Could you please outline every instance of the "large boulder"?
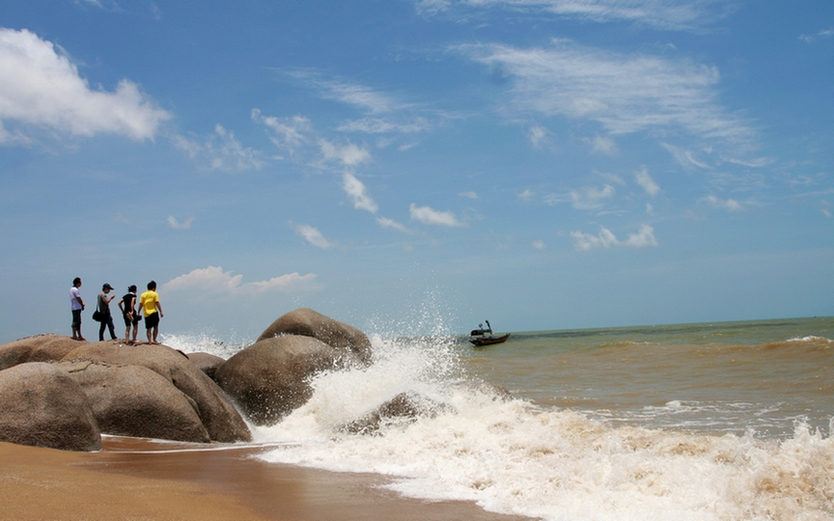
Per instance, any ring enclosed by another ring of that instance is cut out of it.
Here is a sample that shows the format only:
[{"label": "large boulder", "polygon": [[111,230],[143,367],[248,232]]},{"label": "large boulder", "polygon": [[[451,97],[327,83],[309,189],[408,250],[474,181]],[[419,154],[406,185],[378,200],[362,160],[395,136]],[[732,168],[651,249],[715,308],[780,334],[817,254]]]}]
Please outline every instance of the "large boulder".
[{"label": "large boulder", "polygon": [[370,364],[372,356],[372,350],[370,340],[363,332],[353,327],[328,317],[308,308],[301,308],[287,313],[280,317],[265,330],[255,342],[284,335],[297,335],[315,338],[333,347],[349,351],[353,355],[354,361],[366,365]]},{"label": "large boulder", "polygon": [[65,371],[49,363],[36,362],[22,364],[0,371],[0,440],[18,444],[78,451],[93,451],[101,449],[101,437],[90,402],[79,384]]},{"label": "large boulder", "polygon": [[345,368],[346,362],[344,351],[309,336],[287,335],[263,339],[234,355],[216,370],[215,379],[220,386],[238,405],[249,419],[257,425],[274,424],[291,411],[307,402],[313,393],[309,381],[312,376],[324,370]]},{"label": "large boulder", "polygon": [[402,392],[361,417],[343,426],[342,431],[361,434],[377,434],[383,425],[394,423],[402,425],[412,423],[421,417],[433,418],[440,414],[455,411],[452,406],[413,392]]},{"label": "large boulder", "polygon": [[216,371],[225,361],[223,358],[209,353],[201,352],[196,352],[194,353],[187,353],[186,355],[191,362],[195,364],[200,370],[208,376],[213,379]]},{"label": "large boulder", "polygon": [[82,345],[67,354],[63,360],[91,360],[116,365],[136,365],[148,368],[166,379],[195,402],[201,420],[213,441],[226,442],[251,441],[251,434],[243,419],[232,403],[219,387],[184,355],[178,351],[163,345],[120,345],[115,342],[99,342]]},{"label": "large boulder", "polygon": [[89,400],[100,431],[107,434],[127,436],[153,438],[191,442],[210,442],[210,437],[199,416],[197,403],[178,389],[167,379],[146,367],[135,365],[117,366],[84,360],[58,362],[57,367],[66,371],[79,384]]},{"label": "large boulder", "polygon": [[0,345],[0,370],[20,364],[30,362],[44,362],[61,360],[67,353],[80,345],[78,341],[66,336],[54,334],[43,334],[24,338]]}]

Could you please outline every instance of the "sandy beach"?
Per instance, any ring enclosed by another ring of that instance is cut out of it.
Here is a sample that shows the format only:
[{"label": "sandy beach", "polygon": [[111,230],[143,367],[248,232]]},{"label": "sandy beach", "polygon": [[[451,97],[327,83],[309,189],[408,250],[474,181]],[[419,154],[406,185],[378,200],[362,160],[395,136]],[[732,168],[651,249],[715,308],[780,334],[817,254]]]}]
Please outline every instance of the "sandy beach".
[{"label": "sandy beach", "polygon": [[383,482],[381,476],[337,473],[266,463],[248,456],[265,449],[257,447],[216,447],[208,449],[195,445],[162,443],[139,439],[106,437],[102,452],[78,453],[0,443],[0,519],[6,521],[89,520],[238,520],[242,521],[289,520],[379,520],[402,521],[433,520],[516,521],[525,519],[488,513],[467,502],[426,502],[404,499],[391,492],[375,487]]}]

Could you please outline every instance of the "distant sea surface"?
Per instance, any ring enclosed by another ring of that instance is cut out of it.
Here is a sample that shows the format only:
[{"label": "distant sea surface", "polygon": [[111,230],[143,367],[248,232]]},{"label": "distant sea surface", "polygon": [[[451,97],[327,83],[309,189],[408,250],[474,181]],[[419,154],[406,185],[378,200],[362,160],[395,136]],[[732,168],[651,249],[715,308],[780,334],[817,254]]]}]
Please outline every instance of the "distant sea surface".
[{"label": "distant sea surface", "polygon": [[[431,337],[404,337],[370,332],[376,359],[370,368],[323,374],[315,379],[313,399],[275,426],[253,428],[257,442],[275,446],[261,456],[264,460],[348,472],[370,472],[388,476],[388,487],[406,496],[434,500],[471,500],[486,510],[548,520],[834,520],[834,339],[834,317],[560,331],[514,332],[506,343],[475,350],[463,337],[442,331]],[[427,405],[418,421],[389,420],[376,435],[351,434],[342,427],[402,392],[417,397]],[[166,338],[166,343],[187,351],[197,350],[186,341]],[[510,391],[511,398],[501,397],[500,387]]]}]

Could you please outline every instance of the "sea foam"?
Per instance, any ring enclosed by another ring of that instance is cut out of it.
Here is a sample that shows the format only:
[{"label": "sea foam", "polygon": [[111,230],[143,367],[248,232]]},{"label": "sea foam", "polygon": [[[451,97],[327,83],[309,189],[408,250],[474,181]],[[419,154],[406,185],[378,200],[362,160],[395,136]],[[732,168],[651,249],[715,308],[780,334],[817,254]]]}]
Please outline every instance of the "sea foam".
[{"label": "sea foam", "polygon": [[[274,426],[253,428],[256,442],[283,444],[261,456],[264,460],[349,472],[373,472],[391,477],[387,487],[404,495],[427,500],[469,500],[490,511],[524,515],[547,520],[774,520],[834,520],[834,441],[799,424],[792,438],[784,440],[761,440],[752,435],[706,435],[686,431],[617,426],[568,409],[540,408],[520,399],[505,399],[479,385],[465,385],[469,379],[458,363],[459,348],[450,339],[388,340],[373,336],[376,360],[370,368],[320,374],[312,383],[315,391],[310,401]],[[413,422],[390,421],[375,435],[348,434],[342,427],[404,391],[425,396],[446,406]]]}]

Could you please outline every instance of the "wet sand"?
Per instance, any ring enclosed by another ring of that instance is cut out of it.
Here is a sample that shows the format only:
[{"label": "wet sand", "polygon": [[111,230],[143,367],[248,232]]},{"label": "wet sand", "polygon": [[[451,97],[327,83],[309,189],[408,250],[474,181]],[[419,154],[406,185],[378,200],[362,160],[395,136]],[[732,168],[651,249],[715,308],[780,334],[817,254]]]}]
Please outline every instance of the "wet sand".
[{"label": "wet sand", "polygon": [[103,440],[103,450],[96,453],[78,453],[0,443],[0,519],[7,521],[167,520],[223,521],[348,521],[357,520],[414,521],[421,520],[521,521],[525,518],[488,513],[468,502],[428,502],[406,499],[376,486],[384,483],[384,477],[375,475],[336,473],[263,462],[250,456],[266,448],[247,446],[223,446],[206,449],[198,445],[154,442],[140,439],[108,437]]}]

